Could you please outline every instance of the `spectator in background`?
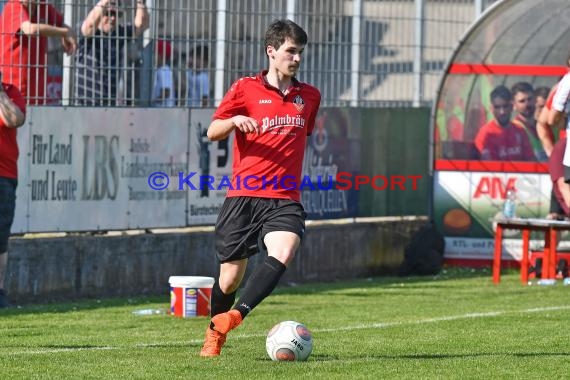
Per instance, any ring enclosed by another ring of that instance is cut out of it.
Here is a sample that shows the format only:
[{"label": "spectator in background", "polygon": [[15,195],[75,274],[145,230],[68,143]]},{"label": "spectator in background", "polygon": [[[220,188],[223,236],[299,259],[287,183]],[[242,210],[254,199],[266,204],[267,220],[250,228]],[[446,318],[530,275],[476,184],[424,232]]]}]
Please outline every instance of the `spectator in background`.
[{"label": "spectator in background", "polygon": [[209,60],[208,55],[209,51],[207,46],[200,45],[193,49],[189,52],[187,64],[188,64],[187,75],[187,107],[207,107],[209,103],[210,86],[209,81],[208,64]]},{"label": "spectator in background", "polygon": [[107,106],[116,105],[117,87],[126,57],[125,46],[130,39],[141,36],[144,31],[149,28],[149,15],[144,1],[137,0],[133,23],[121,24],[119,20],[124,14],[120,0],[100,0],[90,11],[81,26],[81,34],[79,42],[79,49],[75,62],[76,67],[75,80],[75,104],[84,105],[98,105]]},{"label": "spectator in background", "polygon": [[551,90],[549,87],[541,86],[543,87],[539,87],[535,88],[534,92],[535,102],[535,112],[534,116],[535,120],[539,120],[539,116],[547,101],[549,94]]},{"label": "spectator in background", "polygon": [[19,153],[17,142],[17,134],[16,129],[24,124],[25,118],[25,100],[20,91],[13,85],[3,82],[2,73],[0,71],[0,308],[9,307],[9,303],[4,290],[5,284],[5,275],[7,266],[8,250],[8,244],[11,226],[14,218],[17,180],[17,162]]},{"label": "spectator in background", "polygon": [[547,161],[548,158],[546,154],[537,132],[536,127],[535,111],[536,109],[536,101],[534,95],[534,90],[531,84],[527,82],[517,82],[511,87],[511,91],[513,99],[513,107],[517,114],[513,120],[513,123],[519,126],[525,131],[530,142],[537,160],[540,161]]},{"label": "spectator in background", "polygon": [[44,2],[24,0],[9,0],[5,5],[0,18],[0,68],[5,82],[16,86],[30,105],[44,104],[47,82],[47,55],[48,37],[60,37],[64,51],[68,54],[73,54],[77,47],[75,34],[71,28],[63,23],[63,16],[51,5]]},{"label": "spectator in background", "polygon": [[159,107],[173,107],[176,105],[174,84],[174,76],[170,65],[172,54],[172,48],[170,42],[162,40],[158,40],[156,44],[156,50],[157,64],[160,66],[155,73],[153,91],[153,105]]},{"label": "spectator in background", "polygon": [[501,85],[495,88],[491,93],[490,98],[492,111],[495,118],[481,127],[475,138],[475,145],[479,152],[481,160],[516,161],[532,161],[536,160],[532,147],[525,131],[520,127],[511,122],[511,116],[513,108],[511,92],[505,86]]}]

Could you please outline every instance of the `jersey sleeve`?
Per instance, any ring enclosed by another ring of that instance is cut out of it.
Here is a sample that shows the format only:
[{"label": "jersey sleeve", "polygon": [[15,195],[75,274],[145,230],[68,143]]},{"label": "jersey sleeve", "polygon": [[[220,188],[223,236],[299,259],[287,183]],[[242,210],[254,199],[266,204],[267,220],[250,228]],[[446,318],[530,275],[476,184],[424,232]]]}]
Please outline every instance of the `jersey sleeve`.
[{"label": "jersey sleeve", "polygon": [[246,103],[245,102],[245,97],[243,93],[243,84],[242,80],[238,80],[238,81],[234,83],[225,95],[222,101],[216,110],[211,120],[222,119],[228,119],[234,116],[239,115],[247,115]]}]

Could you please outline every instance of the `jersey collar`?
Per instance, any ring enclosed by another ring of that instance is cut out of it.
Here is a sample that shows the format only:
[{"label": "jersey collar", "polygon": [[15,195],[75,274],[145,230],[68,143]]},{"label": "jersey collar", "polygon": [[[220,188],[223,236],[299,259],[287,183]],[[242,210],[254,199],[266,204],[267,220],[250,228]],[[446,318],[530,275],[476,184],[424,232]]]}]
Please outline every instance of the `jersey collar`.
[{"label": "jersey collar", "polygon": [[[258,73],[256,77],[258,81],[267,88],[278,92],[280,91],[273,86],[266,80],[266,76],[268,72],[268,70],[263,70],[259,73]],[[294,77],[290,79],[292,82],[292,86],[291,90],[298,90],[301,86],[301,82],[300,82]]]}]

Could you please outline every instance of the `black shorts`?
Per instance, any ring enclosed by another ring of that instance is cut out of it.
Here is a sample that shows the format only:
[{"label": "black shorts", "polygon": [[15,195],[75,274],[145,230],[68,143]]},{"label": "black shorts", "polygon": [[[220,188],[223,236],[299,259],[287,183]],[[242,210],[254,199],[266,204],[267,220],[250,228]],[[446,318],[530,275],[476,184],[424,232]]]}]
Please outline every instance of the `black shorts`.
[{"label": "black shorts", "polygon": [[292,200],[249,197],[231,197],[225,199],[218,216],[215,231],[215,245],[218,259],[221,263],[243,259],[247,258],[256,254],[261,250],[266,250],[263,240],[267,233],[275,231],[283,231],[292,232],[302,238],[305,230],[305,220],[307,215],[300,203]]},{"label": "black shorts", "polygon": [[566,183],[570,183],[570,167],[563,165],[564,171],[564,179]]},{"label": "black shorts", "polygon": [[0,254],[7,252],[8,242],[10,235],[10,231],[14,218],[17,182],[15,179],[0,177]]}]

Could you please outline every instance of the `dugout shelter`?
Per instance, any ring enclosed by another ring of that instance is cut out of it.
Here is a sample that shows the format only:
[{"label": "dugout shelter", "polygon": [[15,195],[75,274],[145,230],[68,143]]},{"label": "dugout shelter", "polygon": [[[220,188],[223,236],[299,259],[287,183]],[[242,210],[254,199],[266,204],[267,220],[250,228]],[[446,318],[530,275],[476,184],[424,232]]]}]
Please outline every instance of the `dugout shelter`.
[{"label": "dugout shelter", "polygon": [[[546,159],[538,156],[532,160],[520,160],[483,159],[475,142],[480,129],[493,118],[489,93],[497,86],[504,85],[510,89],[516,82],[527,82],[535,89],[542,87],[551,88],[568,70],[566,64],[570,51],[570,3],[566,0],[502,0],[488,8],[463,36],[447,63],[432,110],[431,151],[433,173],[432,216],[446,239],[446,259],[459,261],[488,260],[492,257],[494,222],[500,217],[507,187],[514,186],[517,190],[517,215],[521,217],[538,218],[544,217],[549,213],[551,186]],[[515,233],[507,239],[506,250],[511,258],[518,259],[520,240]],[[534,132],[527,130],[530,141]],[[518,115],[513,109],[512,118]]]}]

